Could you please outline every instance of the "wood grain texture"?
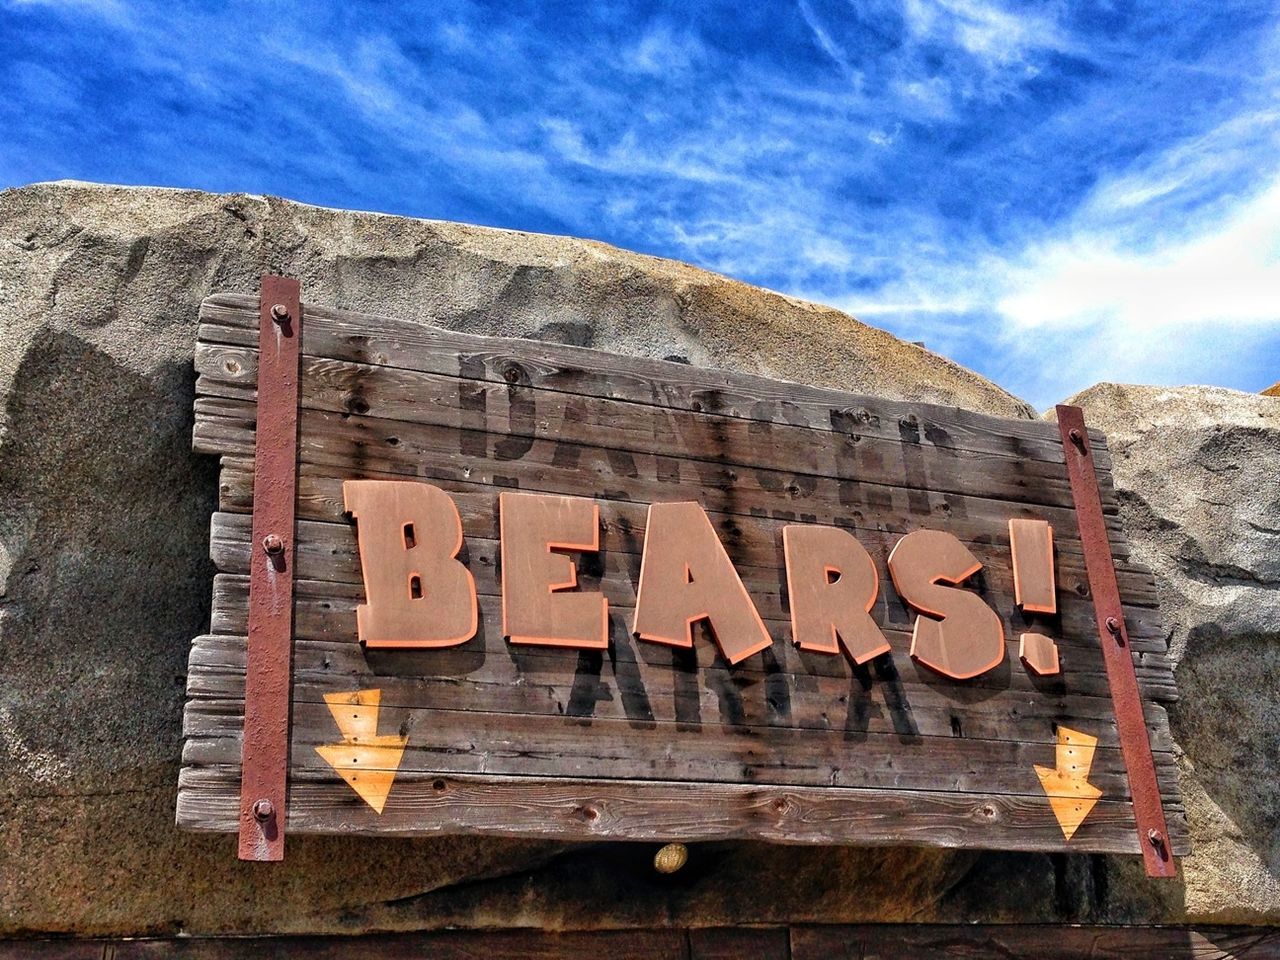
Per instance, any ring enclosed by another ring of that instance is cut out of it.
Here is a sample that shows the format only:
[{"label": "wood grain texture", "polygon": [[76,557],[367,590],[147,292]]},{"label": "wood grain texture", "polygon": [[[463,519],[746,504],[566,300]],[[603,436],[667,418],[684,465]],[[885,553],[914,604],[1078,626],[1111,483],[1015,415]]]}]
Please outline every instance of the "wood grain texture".
[{"label": "wood grain texture", "polygon": [[[443,328],[308,304],[303,355],[403,369],[463,376],[482,382],[507,383],[527,372],[529,386],[698,413],[803,425],[820,431],[851,421],[862,422],[865,431],[892,439],[900,421],[915,419],[923,436],[934,446],[1000,453],[1019,449],[1041,449],[1051,461],[1055,435],[1052,424],[1031,420],[1005,420],[953,407],[857,396],[832,389],[770,379],[750,373],[714,370],[638,357],[621,358],[601,351],[554,343],[508,340],[457,333]],[[253,346],[254,298],[224,293],[207,298],[201,306],[198,338],[201,343]],[[1090,429],[1090,442],[1106,451],[1105,435]]]},{"label": "wood grain texture", "polygon": [[981,925],[866,924],[862,925],[798,925],[789,927],[683,928],[551,932],[532,929],[458,930],[342,936],[216,937],[149,938],[122,940],[20,940],[0,942],[0,960],[279,960],[422,960],[583,960],[588,957],[603,960],[741,960],[895,960],[906,957],[928,960],[1007,960],[1011,957],[1035,957],[1041,960],[1147,960],[1275,960],[1280,957],[1280,930],[1256,927],[1230,926],[1168,927],[1117,927],[1037,924]]},{"label": "wood grain texture", "polygon": [[[296,782],[290,792],[289,829],[296,832],[415,835],[467,832],[510,837],[547,837],[568,840],[621,839],[643,841],[754,839],[788,844],[915,845],[957,848],[974,846],[975,832],[981,835],[984,848],[1035,851],[1061,851],[1061,830],[1040,798],[927,791],[789,787],[639,781],[604,781],[434,774],[399,777],[381,816],[376,816],[350,790],[315,781]],[[235,766],[185,767],[179,778],[178,825],[201,830],[225,830],[235,815],[239,792]],[[1073,841],[1074,852],[1140,852],[1128,801],[1100,801]],[[1182,811],[1173,809],[1169,819],[1175,854],[1189,847]]]},{"label": "wood grain texture", "polygon": [[[363,583],[355,530],[352,525],[302,521],[298,523],[298,553],[295,573],[299,579],[347,584]],[[582,590],[603,592],[614,609],[632,609],[636,602],[636,571],[641,554],[634,552],[643,536],[622,536],[610,530],[601,535],[600,550],[583,553],[577,565]],[[215,513],[211,522],[210,557],[221,572],[247,574],[251,551],[248,515]],[[782,621],[788,618],[785,600],[786,584],[780,557],[777,565],[734,564],[763,618]],[[871,549],[880,575],[876,608],[878,619],[890,628],[910,630],[912,618],[895,591],[884,558],[890,536],[864,535],[863,544]],[[999,614],[1007,634],[1026,629],[1031,619],[1022,614],[1013,599],[1010,571],[996,559],[984,569],[981,596]],[[501,595],[499,539],[472,533],[466,538],[467,558],[480,595]],[[1128,605],[1125,610],[1129,634],[1137,651],[1163,655],[1166,650],[1157,613],[1151,606]],[[1065,632],[1064,643],[1096,649],[1097,642],[1081,643],[1092,623],[1092,606],[1086,599],[1068,593],[1063,597],[1057,625]]]},{"label": "wood grain texture", "polygon": [[[389,707],[428,703],[446,710],[468,710],[483,704],[489,712],[626,720],[650,724],[730,722],[743,727],[773,726],[842,731],[854,741],[865,733],[891,733],[901,737],[959,737],[1053,744],[1060,718],[1069,717],[1094,731],[1104,746],[1118,745],[1110,698],[1079,693],[987,687],[955,690],[945,682],[905,684],[901,672],[908,666],[899,659],[873,662],[864,676],[825,661],[779,662],[788,677],[770,669],[712,669],[701,682],[673,668],[677,661],[637,656],[635,642],[620,635],[613,654],[579,656],[529,651],[480,659],[472,651],[442,664],[425,653],[414,659],[369,655],[351,642],[297,641],[295,653],[295,681],[298,699],[322,697],[328,693],[379,687]],[[243,689],[244,637],[211,635],[195,638],[190,655],[188,685],[193,698],[228,701],[240,698]],[[1155,751],[1172,750],[1164,708],[1156,702],[1145,704],[1148,728]]]},{"label": "wood grain texture", "polygon": [[[586,446],[768,470],[815,478],[846,477],[863,482],[1069,506],[1069,490],[1054,459],[1037,459],[1035,453],[1052,447],[1000,454],[926,444],[915,426],[905,422],[892,438],[857,432],[820,431],[784,422],[714,416],[634,404],[539,389],[520,383],[489,384],[418,372],[312,358],[303,361],[304,409],[514,438],[511,447],[528,446],[519,440],[561,440],[567,426]],[[225,349],[207,346],[197,352],[198,389],[201,396],[253,400],[256,390],[256,351],[242,348],[229,358]],[[222,372],[233,366],[240,371],[235,376]]]},{"label": "wood grain texture", "polygon": [[[1068,516],[1063,510],[981,500],[966,502],[954,496],[929,494],[927,500],[891,496],[878,503],[874,514],[851,510],[834,514],[830,522],[869,542],[887,542],[927,523],[942,527],[974,547],[998,547],[1006,542],[1004,528],[1007,517],[1037,514]],[[741,524],[736,515],[710,511],[710,516],[736,563],[775,566],[781,527],[787,523],[811,522],[793,510],[777,510],[765,515],[751,514],[752,525]],[[299,518],[344,523],[341,483],[331,469],[303,461],[299,473]],[[498,536],[491,485],[464,478],[432,477],[426,479],[450,493],[460,509],[469,536]],[[602,529],[606,536],[611,528],[634,536],[616,544],[614,550],[638,554],[642,543],[647,504],[605,499],[600,501]],[[224,455],[220,491],[221,509],[234,514],[252,511],[252,456]],[[1117,572],[1128,603],[1153,607],[1157,601],[1153,574],[1123,551],[1116,555]],[[1088,589],[1079,541],[1071,537],[1054,545],[1059,559],[1058,581],[1060,589],[1086,597]],[[352,479],[401,479],[408,474],[365,465],[351,465]],[[1112,534],[1123,536],[1117,519]]]},{"label": "wood grain texture", "polygon": [[[952,408],[897,402],[565,346],[481,337],[307,305],[302,364],[289,829],[302,831],[410,834],[466,831],[573,839],[753,838],[796,843],[899,843],[1032,850],[1064,850],[1063,838],[1035,774],[1035,764],[1052,764],[1060,724],[1099,738],[1092,777],[1104,796],[1065,850],[1139,851],[1059,436],[1053,424],[998,419]],[[198,348],[195,450],[223,457],[218,512],[212,519],[210,553],[217,567],[210,632],[191,645],[178,821],[194,829],[226,829],[227,805],[238,791],[256,399],[256,299],[218,295],[203,304]],[[342,481],[350,479],[421,479],[443,488],[457,504],[479,600],[477,636],[459,646],[432,650],[370,650],[357,642],[355,610],[365,589],[355,532],[344,512]],[[600,550],[575,555],[579,585],[608,599],[609,648],[595,651],[512,645],[502,635],[498,496],[503,490],[581,496],[599,503]],[[649,502],[700,501],[774,641],[763,651],[731,667],[703,631],[689,651],[638,641],[631,633]],[[914,614],[894,592],[885,559],[901,536],[922,527],[950,531],[984,564],[970,586],[1000,617],[1006,654],[997,668],[963,684],[939,676],[907,656]],[[787,523],[822,523],[847,529],[871,552],[879,583],[872,615],[892,648],[859,668],[844,657],[799,650],[792,645],[781,533]],[[1132,558],[1117,514],[1104,437],[1091,431],[1146,722],[1161,778],[1175,853],[1188,845],[1164,703],[1177,697],[1153,576]],[[409,738],[381,817],[343,783],[315,750],[341,739],[324,697],[374,688],[381,692],[378,733]],[[1020,611],[1014,595],[1008,527],[1012,518],[1053,524],[1058,610],[1051,616]],[[1063,672],[1037,678],[1018,661],[1018,636],[1031,629],[1055,638]]]},{"label": "wood grain texture", "polygon": [[[1082,643],[1062,653],[1067,668],[1058,677],[1034,678],[1017,665],[1018,637],[1006,637],[1006,660],[993,671],[964,683],[975,688],[1011,688],[1031,692],[1047,690],[1078,691],[1107,696],[1108,689],[1099,655]],[[353,640],[355,607],[364,595],[360,585],[298,580],[295,607],[295,640]],[[424,651],[403,651],[401,659],[381,660],[389,668],[409,669],[411,664],[423,664],[427,670],[457,671],[475,663],[477,651],[492,649],[490,640],[501,642],[501,604],[496,596],[480,596],[478,639],[458,647],[431,651],[431,660],[423,661]],[[246,578],[222,573],[215,578],[211,629],[215,633],[243,635],[248,620],[242,608],[248,593]],[[802,658],[807,670],[822,670],[822,662],[832,663],[830,669],[841,670],[842,658],[815,653],[794,652],[788,643],[775,642],[765,655],[735,667],[750,676],[762,671],[789,672],[774,665]],[[677,652],[659,645],[641,642],[634,645],[636,659],[659,663],[670,669],[673,663],[710,669],[723,662],[699,643],[691,651]],[[1135,653],[1138,678],[1148,698],[1166,702],[1176,699],[1176,688],[1166,659],[1155,655],[1150,666],[1146,654]],[[618,645],[630,634],[631,623],[624,609],[610,615],[610,638]],[[957,683],[939,677],[922,667],[905,669],[906,661],[900,661],[896,675],[917,678],[919,682]],[[909,646],[909,631],[886,625],[885,634],[902,651]],[[785,635],[788,624],[770,619],[765,623],[779,636]],[[530,658],[546,656],[530,647],[520,653]],[[366,650],[366,657],[383,656],[379,651]]]},{"label": "wood grain texture", "polygon": [[1261,928],[1235,927],[1162,928],[1158,927],[1093,927],[1010,924],[1003,926],[935,926],[927,925],[797,926],[791,928],[791,960],[864,960],[905,957],[927,960],[977,960],[983,958],[1033,957],[1039,960],[1145,960],[1156,957],[1166,960],[1272,960],[1280,956],[1280,932]]},{"label": "wood grain texture", "polygon": [[[965,737],[940,745],[922,737],[908,743],[893,734],[867,733],[850,742],[842,730],[799,729],[778,725],[692,723],[679,726],[596,718],[576,720],[554,715],[525,715],[383,704],[380,729],[409,737],[409,745],[398,765],[398,780],[415,773],[466,773],[537,777],[567,776],[597,780],[624,779],[924,790],[958,793],[989,792],[1043,798],[1034,764],[1053,763],[1054,752],[1045,745]],[[234,764],[239,758],[244,701],[191,701],[185,714],[183,762],[200,766]],[[294,699],[293,710],[291,781],[332,779],[332,771],[314,748],[342,740],[324,704]],[[1123,764],[1115,748],[1098,748],[1089,780],[1113,800],[1129,795]],[[1177,769],[1172,754],[1156,754],[1157,770],[1167,778]]]}]

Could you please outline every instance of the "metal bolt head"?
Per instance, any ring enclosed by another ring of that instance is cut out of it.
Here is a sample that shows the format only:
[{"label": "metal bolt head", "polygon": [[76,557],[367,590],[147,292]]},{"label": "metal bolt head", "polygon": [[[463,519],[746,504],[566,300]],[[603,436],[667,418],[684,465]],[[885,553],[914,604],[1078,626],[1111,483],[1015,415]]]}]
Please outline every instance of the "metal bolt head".
[{"label": "metal bolt head", "polygon": [[283,553],[284,549],[284,543],[281,537],[275,534],[269,534],[262,540],[262,545],[265,552],[271,556],[277,556]]},{"label": "metal bolt head", "polygon": [[672,843],[664,846],[657,851],[654,857],[654,867],[657,872],[664,874],[671,874],[677,872],[688,862],[688,849],[683,843]]},{"label": "metal bolt head", "polygon": [[1073,428],[1069,430],[1068,435],[1070,439],[1080,450],[1084,451],[1085,448],[1084,437],[1081,431],[1077,428]]},{"label": "metal bolt head", "polygon": [[1155,847],[1161,847],[1164,843],[1164,836],[1158,829],[1152,828],[1147,831],[1147,838],[1150,844]]},{"label": "metal bolt head", "polygon": [[1105,622],[1106,628],[1113,636],[1118,637],[1120,636],[1120,623],[1118,619],[1114,617],[1108,617]]},{"label": "metal bolt head", "polygon": [[252,813],[255,819],[260,822],[265,822],[273,816],[274,812],[274,806],[270,800],[264,798],[255,801],[252,807]]},{"label": "metal bolt head", "polygon": [[282,324],[288,320],[290,315],[287,306],[282,303],[276,303],[271,308],[270,312],[272,320],[278,324]]}]

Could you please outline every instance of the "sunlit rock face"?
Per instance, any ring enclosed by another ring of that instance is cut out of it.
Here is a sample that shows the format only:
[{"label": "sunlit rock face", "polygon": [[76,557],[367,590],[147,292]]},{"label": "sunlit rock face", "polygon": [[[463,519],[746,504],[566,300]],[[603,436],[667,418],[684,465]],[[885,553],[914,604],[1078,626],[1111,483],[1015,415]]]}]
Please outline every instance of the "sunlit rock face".
[{"label": "sunlit rock face", "polygon": [[[409,841],[292,837],[284,865],[260,870],[236,862],[233,837],[181,834],[172,827],[186,657],[190,638],[207,630],[212,569],[207,557],[209,516],[217,501],[217,464],[190,452],[197,309],[213,291],[255,292],[264,270],[301,278],[305,299],[474,332],[555,340],[908,398],[935,400],[1010,416],[1032,416],[1029,407],[973,373],[831,309],[793,300],[696,269],[586,241],[319,208],[269,198],[63,183],[37,185],[0,194],[0,490],[0,764],[0,933],[41,930],[77,932],[359,930],[373,923],[431,925],[432,917],[385,906],[479,877],[524,872],[565,850],[553,844],[468,838]],[[540,889],[551,913],[591,918],[551,889]],[[464,917],[483,914],[483,895]]]},{"label": "sunlit rock face", "polygon": [[[1181,699],[1171,712],[1172,730],[1181,751],[1182,784],[1196,851],[1184,861],[1180,890],[1189,918],[1222,923],[1280,920],[1280,634],[1280,398],[1209,387],[1160,388],[1103,383],[1066,401],[1083,407],[1087,422],[1108,434],[1123,517],[1135,555],[1155,572]],[[1137,888],[1140,872],[1119,865],[1126,888]]]},{"label": "sunlit rock face", "polygon": [[1263,498],[1276,473],[1275,412],[1245,427],[1245,401],[1234,394],[1198,412],[1190,433],[1151,427],[1170,405],[1125,388],[1084,402],[1091,422],[1113,432],[1117,470],[1134,539],[1161,579],[1185,692],[1174,726],[1186,753],[1187,791],[1198,850],[1181,883],[1154,887],[1128,858],[952,853],[938,850],[780,847],[761,844],[692,844],[688,866],[667,878],[653,872],[651,845],[576,846],[463,837],[416,841],[292,836],[285,863],[268,868],[237,863],[234,837],[179,833],[173,826],[186,656],[190,639],[209,628],[208,522],[217,500],[217,464],[189,452],[198,302],[212,291],[255,292],[264,270],[299,277],[307,300],[479,333],[541,338],[1017,417],[1033,417],[1030,407],[968,370],[844,315],[686,266],[585,241],[310,207],[265,197],[50,183],[0,193],[0,770],[0,935],[42,931],[82,933],[337,931],[518,924],[557,927],[788,922],[1154,920],[1194,916],[1253,918],[1274,914],[1275,806],[1265,775],[1275,759],[1275,591],[1263,539],[1278,526],[1273,485],[1269,513],[1246,514],[1240,498]]}]

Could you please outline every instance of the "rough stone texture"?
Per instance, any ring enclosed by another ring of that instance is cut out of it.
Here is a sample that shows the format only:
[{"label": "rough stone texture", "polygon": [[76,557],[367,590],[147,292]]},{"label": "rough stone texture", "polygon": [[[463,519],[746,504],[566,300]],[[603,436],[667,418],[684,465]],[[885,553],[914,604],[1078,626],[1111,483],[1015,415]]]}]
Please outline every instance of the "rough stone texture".
[{"label": "rough stone texture", "polygon": [[[1123,485],[1155,492],[1125,505],[1171,595],[1189,698],[1179,715],[1198,841],[1218,867],[1187,867],[1188,884],[1152,887],[1127,858],[713,844],[695,846],[689,867],[666,879],[652,872],[652,845],[574,846],[467,838],[421,841],[292,837],[284,865],[239,865],[231,837],[179,833],[172,827],[186,653],[190,639],[207,628],[212,569],[206,557],[209,515],[216,500],[216,463],[189,453],[197,303],[211,291],[253,291],[267,269],[300,277],[308,300],[487,333],[552,339],[1016,416],[1034,415],[1026,405],[971,372],[830,309],[790,299],[688,267],[583,241],[308,207],[272,198],[48,183],[0,194],[0,884],[0,936],[39,931],[93,933],[326,931],[521,924],[553,927],[872,920],[1145,921],[1193,916],[1234,919],[1274,916],[1275,806],[1265,774],[1252,783],[1238,771],[1275,769],[1275,696],[1259,679],[1275,656],[1230,659],[1229,653],[1275,636],[1274,555],[1239,553],[1264,534],[1243,529],[1243,512],[1220,508],[1239,530],[1222,538],[1201,527],[1220,515],[1194,512],[1197,492],[1224,502],[1265,489],[1262,442],[1230,418],[1215,442],[1210,412],[1199,415],[1204,467],[1194,475],[1180,446]],[[1123,437],[1139,428],[1089,409],[1091,420]],[[1182,542],[1199,544],[1208,560],[1183,570]],[[1236,898],[1230,867],[1257,888]],[[1272,581],[1269,608],[1264,586],[1233,583],[1254,574]],[[1255,522],[1276,529],[1274,485],[1269,512]],[[1219,614],[1248,617],[1212,633]],[[1234,589],[1258,594],[1258,605],[1232,599]],[[1240,709],[1218,710],[1198,692]],[[1151,503],[1149,525],[1134,504]],[[1226,593],[1207,589],[1226,576]]]},{"label": "rough stone texture", "polygon": [[212,569],[207,559],[208,518],[216,502],[216,462],[189,453],[197,304],[211,291],[253,291],[267,269],[301,278],[307,299],[477,332],[551,339],[904,397],[925,398],[1013,416],[1033,415],[1026,405],[965,369],[830,309],[790,299],[685,266],[585,241],[310,207],[271,198],[59,183],[0,193],[0,770],[0,934],[39,930],[82,932],[233,931],[360,929],[374,922],[365,905],[390,903],[464,880],[536,865],[564,848],[549,844],[461,838],[416,842],[293,837],[283,867],[239,865],[230,837],[181,834],[172,827],[185,661],[190,638],[207,629]]},{"label": "rough stone texture", "polygon": [[[1182,909],[1191,920],[1226,923],[1280,922],[1280,656],[1280,398],[1206,387],[1168,388],[1099,384],[1066,402],[1082,406],[1087,422],[1108,434],[1123,516],[1136,556],[1155,572],[1182,701],[1171,712],[1172,730],[1181,750],[1182,785],[1196,852],[1185,861],[1181,889],[1171,889],[1163,910]],[[1140,881],[1133,864],[1116,864],[1112,884],[1133,887]]]}]

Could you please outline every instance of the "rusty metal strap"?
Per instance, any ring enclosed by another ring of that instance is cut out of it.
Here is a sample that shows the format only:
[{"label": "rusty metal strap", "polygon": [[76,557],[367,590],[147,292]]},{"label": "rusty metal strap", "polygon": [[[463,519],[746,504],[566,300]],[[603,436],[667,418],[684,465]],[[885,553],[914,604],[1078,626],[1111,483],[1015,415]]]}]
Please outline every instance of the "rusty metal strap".
[{"label": "rusty metal strap", "polygon": [[239,859],[257,861],[283,860],[289,742],[294,554],[301,324],[302,318],[299,281],[265,274],[261,283],[255,455],[247,660],[239,831]]},{"label": "rusty metal strap", "polygon": [[1129,786],[1138,834],[1148,877],[1174,877],[1176,873],[1134,665],[1128,639],[1115,572],[1114,561],[1102,511],[1097,474],[1081,408],[1060,404],[1056,409],[1092,598]]}]

